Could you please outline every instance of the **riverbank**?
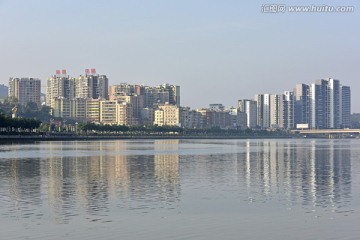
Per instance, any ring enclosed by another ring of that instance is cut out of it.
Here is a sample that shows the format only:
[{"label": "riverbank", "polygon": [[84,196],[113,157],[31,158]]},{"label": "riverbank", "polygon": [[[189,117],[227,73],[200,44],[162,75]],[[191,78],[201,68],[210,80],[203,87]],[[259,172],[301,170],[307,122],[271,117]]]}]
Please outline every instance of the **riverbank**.
[{"label": "riverbank", "polygon": [[29,142],[38,141],[86,141],[109,140],[113,140],[144,139],[260,139],[283,138],[295,138],[300,137],[296,135],[276,136],[249,136],[237,136],[205,135],[200,136],[198,135],[189,136],[191,135],[66,135],[68,136],[60,135],[44,135],[40,136],[34,135],[0,135],[0,143],[12,142],[16,142],[31,141]]}]

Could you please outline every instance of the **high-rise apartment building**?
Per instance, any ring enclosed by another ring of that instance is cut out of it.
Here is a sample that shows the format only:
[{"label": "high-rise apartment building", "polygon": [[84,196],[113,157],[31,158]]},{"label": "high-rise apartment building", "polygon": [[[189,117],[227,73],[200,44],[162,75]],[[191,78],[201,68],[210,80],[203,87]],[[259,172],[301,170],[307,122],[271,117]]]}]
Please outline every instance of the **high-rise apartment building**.
[{"label": "high-rise apartment building", "polygon": [[46,90],[46,105],[52,107],[50,108],[54,108],[54,105],[55,99],[60,98],[65,98],[70,100],[74,98],[75,98],[75,78],[71,78],[66,74],[66,70],[62,70],[63,74],[62,73],[61,75],[59,70],[57,70],[57,74],[47,79]]},{"label": "high-rise apartment building", "polygon": [[71,118],[77,121],[87,121],[87,104],[88,100],[87,99],[77,98],[70,100],[70,108],[71,114],[70,118]]},{"label": "high-rise apartment building", "polygon": [[175,105],[180,106],[180,86],[177,86],[168,84],[164,84],[161,86],[169,91],[169,104],[171,104]]},{"label": "high-rise apartment building", "polygon": [[144,88],[145,96],[145,106],[148,107],[155,107],[159,105],[165,104],[167,103],[171,105],[175,105],[180,106],[180,86],[178,86],[167,84],[162,84],[164,85],[159,85],[155,87],[146,87]]},{"label": "high-rise apartment building", "polygon": [[134,119],[133,116],[133,108],[131,104],[127,102],[119,102],[117,108],[118,106],[117,117],[117,124],[120,125],[124,125],[128,126],[132,125],[136,125],[138,124],[137,119]]},{"label": "high-rise apartment building", "polygon": [[327,79],[327,83],[328,95],[329,95],[328,99],[329,103],[328,112],[329,117],[328,117],[330,121],[328,123],[327,128],[340,128],[341,121],[340,108],[341,104],[340,95],[340,82],[341,81],[330,78]]},{"label": "high-rise apartment building", "polygon": [[270,128],[270,94],[256,94],[254,98],[257,104],[257,124],[260,129],[265,129]]},{"label": "high-rise apartment building", "polygon": [[136,121],[140,120],[141,116],[141,109],[144,108],[144,95],[140,95],[132,94],[131,95],[119,96],[116,97],[116,100],[120,102],[125,102],[129,103],[133,110],[132,111],[134,119],[138,120]]},{"label": "high-rise apartment building", "polygon": [[339,114],[341,118],[340,121],[341,121],[340,126],[343,128],[350,128],[351,126],[351,91],[349,86],[342,86],[341,84],[340,89],[340,97],[341,103],[340,110],[340,114]]},{"label": "high-rise apartment building", "polygon": [[239,114],[237,113],[243,113],[243,114],[245,117],[245,122],[246,120],[246,114],[242,112],[240,112],[238,107],[231,107],[226,111],[229,113],[230,117],[230,128],[238,129],[242,127],[239,126],[239,121],[237,121],[241,119],[238,119]]},{"label": "high-rise apartment building", "polygon": [[115,100],[109,101],[111,100],[106,100],[108,101],[100,101],[100,122],[104,124],[108,124],[112,125],[113,124],[117,124],[118,108],[118,102]]},{"label": "high-rise apartment building", "polygon": [[311,106],[310,104],[311,115],[311,119],[310,124],[311,128],[340,128],[340,85],[339,80],[335,80],[331,78],[323,79],[317,80],[315,84],[310,84],[310,98]]},{"label": "high-rise apartment building", "polygon": [[98,99],[87,99],[86,102],[86,120],[90,122],[100,123],[100,100]]},{"label": "high-rise apartment building", "polygon": [[133,85],[125,83],[120,83],[122,84],[114,85],[110,86],[109,89],[109,98],[110,100],[114,100],[121,96],[127,96],[135,94],[135,85]]},{"label": "high-rise apartment building", "polygon": [[283,95],[279,94],[271,94],[270,97],[270,128],[275,128],[273,129],[280,128],[282,115],[283,115]]},{"label": "high-rise apartment building", "polygon": [[[66,70],[57,70],[55,75],[54,75],[47,80],[46,93],[46,105],[51,107],[54,116],[59,117],[70,118],[79,121],[90,121],[99,122],[99,107],[98,101],[91,101],[94,99],[108,99],[108,78],[104,75],[97,75],[95,69],[91,69],[91,71],[87,69],[85,72],[85,76],[81,76],[77,78],[68,77]],[[93,109],[95,105],[98,109]],[[88,109],[92,109],[89,113]]]},{"label": "high-rise apartment building", "polygon": [[294,128],[294,101],[293,92],[287,91],[283,93],[285,94],[271,94],[270,97],[270,118],[271,128],[290,129]]},{"label": "high-rise apartment building", "polygon": [[294,125],[299,124],[308,124],[310,121],[310,96],[309,92],[310,90],[308,85],[304,84],[297,84],[294,89]]},{"label": "high-rise apartment building", "polygon": [[238,103],[239,111],[246,113],[246,123],[248,128],[253,128],[251,129],[257,128],[257,123],[258,119],[257,114],[257,102],[253,100],[245,99],[241,100],[239,100]]},{"label": "high-rise apartment building", "polygon": [[295,110],[294,103],[294,93],[290,91],[285,91],[282,98],[282,109],[281,113],[282,115],[280,119],[280,127],[284,129],[293,129],[295,125],[294,124],[294,108]]},{"label": "high-rise apartment building", "polygon": [[155,107],[162,104],[169,103],[170,103],[170,95],[168,90],[162,88],[152,87],[145,87],[145,107]]},{"label": "high-rise apartment building", "polygon": [[39,109],[41,106],[41,80],[36,78],[10,78],[9,81],[9,89],[8,96],[10,97],[14,97],[18,99],[18,103],[22,105],[25,105],[30,102],[36,103]]},{"label": "high-rise apartment building", "polygon": [[294,90],[295,106],[295,124],[309,124],[309,128],[315,129],[338,128],[346,126],[350,127],[350,109],[351,105],[350,96],[350,87],[342,86],[338,80],[331,78],[317,80],[316,82],[309,85],[301,84],[297,85]]},{"label": "high-rise apartment building", "polygon": [[61,97],[71,99],[75,98],[90,99],[108,99],[108,78],[104,75],[97,75],[95,69],[92,69],[91,73],[87,69],[85,75],[75,78],[70,77],[66,74],[66,70],[57,70],[55,75],[51,77],[47,80],[46,92],[47,98],[46,104],[50,107],[54,98]]},{"label": "high-rise apartment building", "polygon": [[86,74],[86,75],[78,77],[75,82],[75,90],[76,88],[75,96],[76,98],[103,99],[108,99],[108,78],[104,75],[90,75]]}]

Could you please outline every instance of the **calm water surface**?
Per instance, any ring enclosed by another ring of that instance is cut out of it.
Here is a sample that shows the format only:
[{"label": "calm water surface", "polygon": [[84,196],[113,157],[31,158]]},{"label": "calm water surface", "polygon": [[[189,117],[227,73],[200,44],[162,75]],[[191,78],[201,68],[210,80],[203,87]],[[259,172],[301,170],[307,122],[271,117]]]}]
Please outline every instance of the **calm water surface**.
[{"label": "calm water surface", "polygon": [[256,239],[359,239],[360,233],[360,139],[326,140],[297,139],[293,140],[151,140],[75,142],[45,142],[30,144],[10,144],[0,145],[0,239],[84,239]]}]

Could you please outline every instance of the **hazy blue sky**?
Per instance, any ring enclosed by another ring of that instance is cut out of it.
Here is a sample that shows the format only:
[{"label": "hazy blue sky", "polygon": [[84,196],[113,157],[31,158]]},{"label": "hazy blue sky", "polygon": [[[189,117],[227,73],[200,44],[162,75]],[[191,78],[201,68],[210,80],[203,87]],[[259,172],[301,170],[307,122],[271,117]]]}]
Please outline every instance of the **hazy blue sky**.
[{"label": "hazy blue sky", "polygon": [[[31,76],[42,79],[45,93],[45,80],[58,69],[66,69],[70,75],[77,76],[84,73],[85,68],[96,68],[98,73],[108,75],[111,85],[123,82],[155,85],[167,82],[181,86],[182,105],[193,107],[204,107],[211,103],[222,103],[227,106],[236,105],[238,98],[252,98],[255,93],[281,93],[286,90],[292,90],[296,83],[311,83],[319,78],[332,77],[340,80],[343,84],[352,86],[352,112],[360,112],[360,65],[360,1],[340,0],[336,1],[322,0],[300,1],[264,1],[215,0],[145,0],[141,1],[97,0],[0,0],[0,83],[7,83],[10,76],[19,77]],[[261,13],[261,6],[268,3],[283,3],[288,5],[308,5],[355,6],[354,13]]]}]

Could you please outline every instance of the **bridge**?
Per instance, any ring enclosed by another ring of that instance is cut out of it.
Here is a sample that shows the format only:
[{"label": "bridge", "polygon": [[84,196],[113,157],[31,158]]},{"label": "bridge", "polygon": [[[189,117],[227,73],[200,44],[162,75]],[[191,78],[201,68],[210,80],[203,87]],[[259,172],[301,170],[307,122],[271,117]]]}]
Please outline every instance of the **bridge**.
[{"label": "bridge", "polygon": [[305,135],[317,135],[324,134],[328,135],[329,138],[334,138],[339,135],[347,135],[360,134],[360,129],[352,129],[347,128],[343,129],[302,129],[292,130],[293,134],[294,133]]}]

